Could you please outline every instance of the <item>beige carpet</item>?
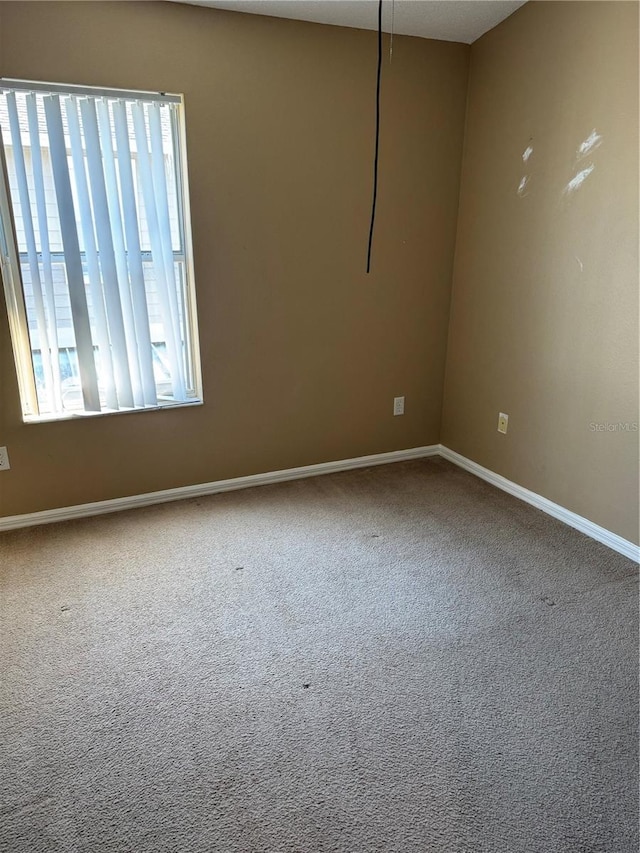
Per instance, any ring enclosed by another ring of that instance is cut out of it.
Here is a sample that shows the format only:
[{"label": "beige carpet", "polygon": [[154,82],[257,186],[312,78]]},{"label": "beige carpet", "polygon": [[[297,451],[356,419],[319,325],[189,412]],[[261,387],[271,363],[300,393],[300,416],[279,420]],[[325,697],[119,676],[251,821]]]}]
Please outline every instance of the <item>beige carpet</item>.
[{"label": "beige carpet", "polygon": [[6,534],[0,540],[2,593],[1,794],[0,850],[4,853],[316,853],[637,853],[637,572],[630,561],[441,460],[426,460],[340,474]]}]

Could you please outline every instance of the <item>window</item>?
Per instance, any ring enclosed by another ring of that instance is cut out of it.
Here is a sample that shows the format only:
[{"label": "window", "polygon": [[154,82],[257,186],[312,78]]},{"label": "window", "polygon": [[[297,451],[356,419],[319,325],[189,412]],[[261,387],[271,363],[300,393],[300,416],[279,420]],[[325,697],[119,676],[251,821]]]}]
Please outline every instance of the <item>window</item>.
[{"label": "window", "polygon": [[183,107],[180,96],[0,80],[1,175],[0,186],[0,257],[25,420],[50,419],[200,402],[201,397],[185,159]]}]

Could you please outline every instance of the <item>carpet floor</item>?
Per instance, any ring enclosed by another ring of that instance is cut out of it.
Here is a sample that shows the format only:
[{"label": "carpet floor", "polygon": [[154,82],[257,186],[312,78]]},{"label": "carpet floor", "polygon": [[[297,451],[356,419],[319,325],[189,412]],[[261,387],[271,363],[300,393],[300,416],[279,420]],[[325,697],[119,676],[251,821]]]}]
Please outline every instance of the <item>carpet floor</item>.
[{"label": "carpet floor", "polygon": [[0,537],[1,640],[1,853],[372,853],[637,853],[638,569],[632,562],[440,459],[430,459],[343,473],[9,533]]}]

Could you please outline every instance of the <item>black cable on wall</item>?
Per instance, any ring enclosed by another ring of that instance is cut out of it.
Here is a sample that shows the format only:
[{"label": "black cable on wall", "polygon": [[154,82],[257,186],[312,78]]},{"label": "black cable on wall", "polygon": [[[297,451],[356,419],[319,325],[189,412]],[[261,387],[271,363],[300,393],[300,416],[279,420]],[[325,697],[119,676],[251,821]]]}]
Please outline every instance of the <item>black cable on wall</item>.
[{"label": "black cable on wall", "polygon": [[382,56],[382,8],[383,0],[378,0],[378,52],[376,94],[375,144],[373,194],[367,256],[367,266],[366,270],[367,274],[370,272],[372,245],[376,211],[378,176],[379,143],[380,127],[380,99]]}]

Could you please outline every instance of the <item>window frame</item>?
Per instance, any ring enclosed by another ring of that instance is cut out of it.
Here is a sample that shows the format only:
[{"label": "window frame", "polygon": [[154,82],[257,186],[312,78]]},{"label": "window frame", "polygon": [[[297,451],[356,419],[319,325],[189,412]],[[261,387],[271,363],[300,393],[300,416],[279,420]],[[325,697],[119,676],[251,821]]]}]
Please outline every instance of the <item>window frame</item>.
[{"label": "window frame", "polygon": [[[4,142],[0,133],[0,275],[2,279],[20,398],[23,423],[39,423],[147,412],[204,405],[203,395],[199,331],[198,327],[187,156],[186,121],[183,95],[131,89],[119,89],[0,78],[0,88],[75,96],[122,98],[138,98],[172,104],[176,109],[176,121],[171,123],[178,216],[178,225],[182,251],[173,253],[178,255],[184,269],[184,299],[185,353],[188,369],[193,381],[193,389],[188,400],[158,400],[156,405],[98,411],[70,410],[63,412],[40,412],[36,382],[36,374],[30,336],[16,225],[13,210]],[[142,258],[151,253],[143,250]]]}]

